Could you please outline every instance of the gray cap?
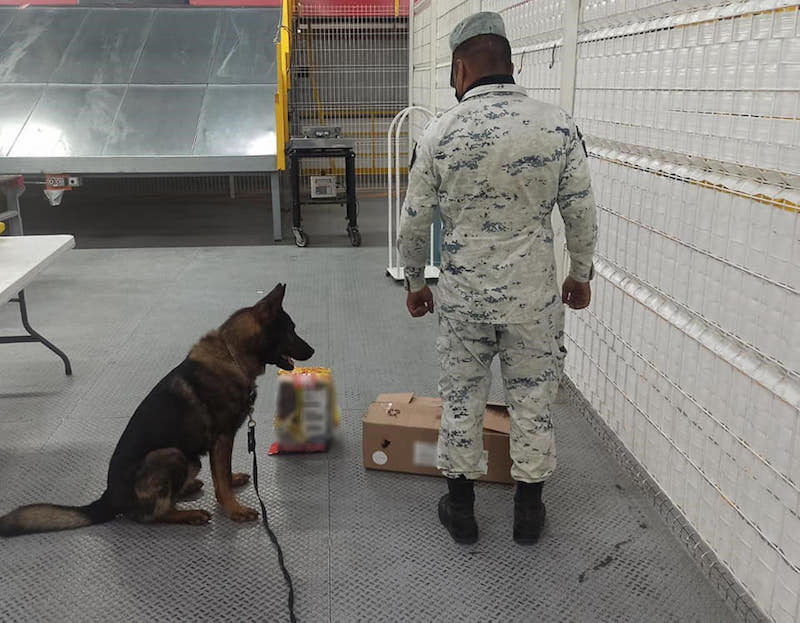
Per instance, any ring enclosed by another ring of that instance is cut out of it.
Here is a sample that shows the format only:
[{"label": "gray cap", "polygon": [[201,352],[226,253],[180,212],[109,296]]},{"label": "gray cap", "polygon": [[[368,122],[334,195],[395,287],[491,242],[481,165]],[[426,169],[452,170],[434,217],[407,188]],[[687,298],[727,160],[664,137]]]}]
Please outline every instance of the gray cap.
[{"label": "gray cap", "polygon": [[457,24],[450,35],[449,42],[451,52],[456,50],[456,48],[469,39],[476,36],[486,34],[497,35],[507,39],[502,17],[498,13],[492,12],[480,12],[467,17]]}]

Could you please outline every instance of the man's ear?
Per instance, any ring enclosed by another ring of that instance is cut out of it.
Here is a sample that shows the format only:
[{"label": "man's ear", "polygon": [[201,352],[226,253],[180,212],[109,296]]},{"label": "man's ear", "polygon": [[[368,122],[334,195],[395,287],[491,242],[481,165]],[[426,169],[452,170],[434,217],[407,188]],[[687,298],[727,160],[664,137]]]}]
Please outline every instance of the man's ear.
[{"label": "man's ear", "polygon": [[257,303],[253,307],[254,312],[261,322],[269,322],[276,318],[282,307],[286,286],[279,283],[274,289]]},{"label": "man's ear", "polygon": [[464,90],[467,86],[466,81],[467,68],[464,60],[459,58],[454,61],[453,78],[454,82],[453,86],[456,92],[456,98],[460,101],[464,94]]}]

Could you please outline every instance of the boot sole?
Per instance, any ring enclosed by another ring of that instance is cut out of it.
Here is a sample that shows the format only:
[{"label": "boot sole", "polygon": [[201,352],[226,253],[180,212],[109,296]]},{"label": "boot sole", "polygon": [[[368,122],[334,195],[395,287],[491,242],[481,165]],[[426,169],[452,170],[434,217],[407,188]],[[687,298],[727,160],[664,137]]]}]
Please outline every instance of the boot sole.
[{"label": "boot sole", "polygon": [[533,537],[522,537],[514,534],[514,542],[519,545],[524,546],[528,546],[538,544],[539,536]]}]

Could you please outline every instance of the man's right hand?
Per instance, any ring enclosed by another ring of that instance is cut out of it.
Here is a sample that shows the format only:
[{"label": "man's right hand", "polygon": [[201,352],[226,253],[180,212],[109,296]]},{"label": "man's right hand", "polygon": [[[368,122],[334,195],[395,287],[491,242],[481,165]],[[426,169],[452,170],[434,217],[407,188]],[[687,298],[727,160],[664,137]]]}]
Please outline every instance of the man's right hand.
[{"label": "man's right hand", "polygon": [[562,302],[567,304],[571,308],[577,310],[588,307],[591,297],[590,282],[579,282],[571,277],[567,277],[564,282],[562,288]]},{"label": "man's right hand", "polygon": [[412,317],[421,317],[428,313],[433,313],[434,309],[433,294],[427,285],[423,289],[416,292],[409,292],[407,296],[407,309]]}]

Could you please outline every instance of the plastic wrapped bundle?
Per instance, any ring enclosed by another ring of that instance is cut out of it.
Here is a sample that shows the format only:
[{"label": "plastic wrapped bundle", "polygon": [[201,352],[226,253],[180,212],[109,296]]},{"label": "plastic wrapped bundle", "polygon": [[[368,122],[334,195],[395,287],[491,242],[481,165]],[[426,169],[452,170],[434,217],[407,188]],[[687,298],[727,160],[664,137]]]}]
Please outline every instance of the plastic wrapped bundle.
[{"label": "plastic wrapped bundle", "polygon": [[296,368],[292,371],[279,371],[279,376],[274,423],[277,439],[270,448],[269,454],[321,452],[328,450],[334,428],[339,425],[340,413],[336,401],[336,396],[330,368]]}]

